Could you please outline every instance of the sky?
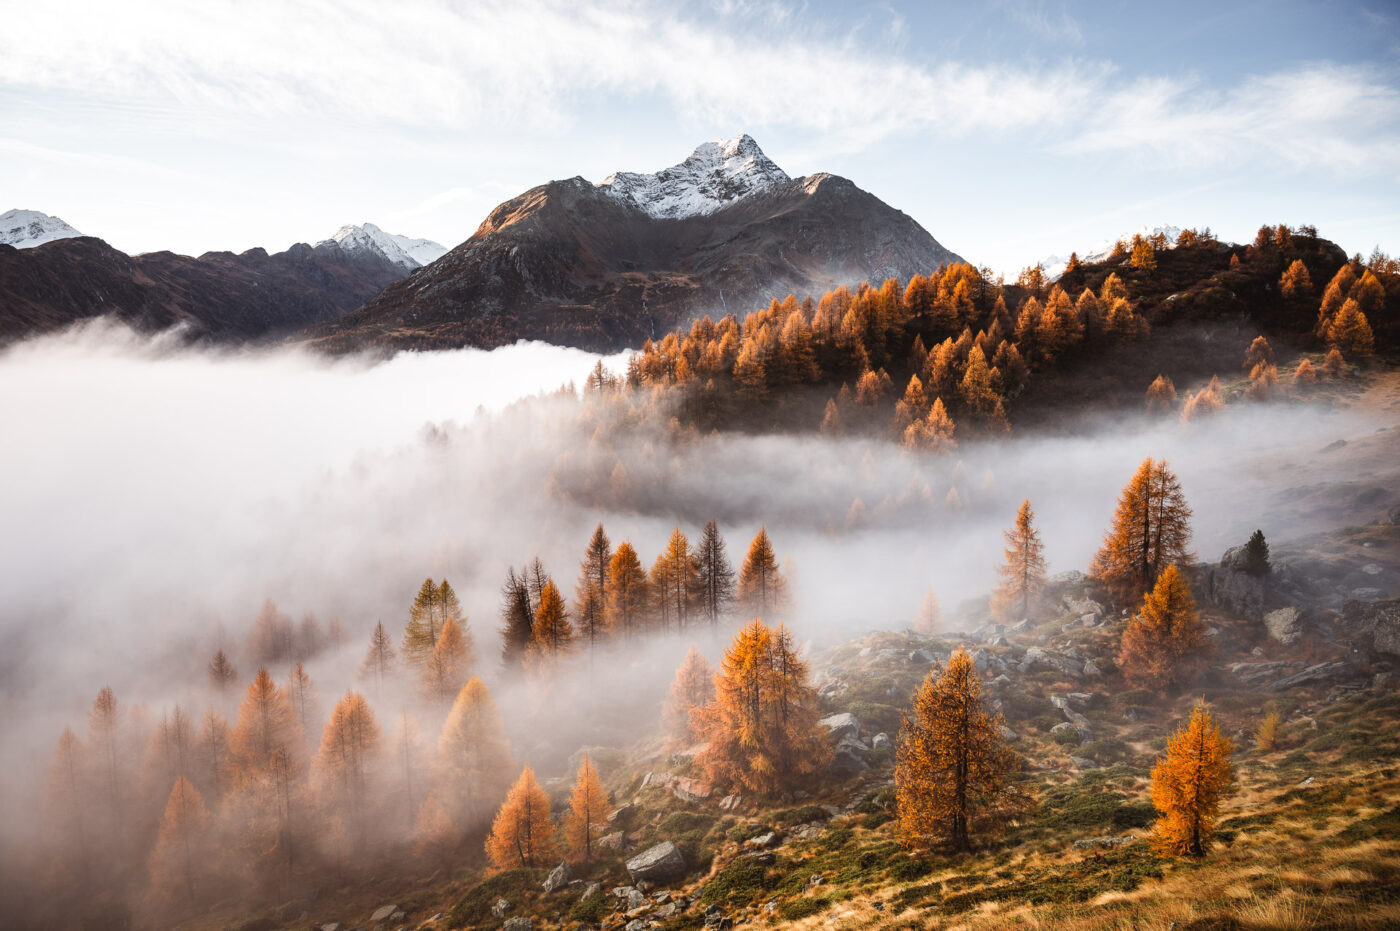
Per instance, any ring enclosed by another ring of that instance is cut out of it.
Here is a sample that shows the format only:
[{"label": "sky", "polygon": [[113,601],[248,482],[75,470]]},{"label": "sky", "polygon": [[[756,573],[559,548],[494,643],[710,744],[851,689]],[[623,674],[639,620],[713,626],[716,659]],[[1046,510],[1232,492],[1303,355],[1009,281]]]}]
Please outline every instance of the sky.
[{"label": "sky", "polygon": [[824,171],[842,175],[914,217],[941,243],[966,258],[1008,274],[1052,254],[1083,250],[1143,226],[1211,227],[1221,238],[1248,241],[1262,223],[1312,224],[1351,252],[1400,251],[1400,8],[1391,0],[1362,3],[1067,3],[1008,0],[984,3],[852,3],[494,0],[150,0],[49,2],[0,0],[0,211],[16,207],[49,212],[127,252],[278,249],[326,238],[343,224],[365,222],[453,246],[467,239],[494,205],[546,180],[579,176],[598,182],[616,170],[655,171],[683,160],[700,142],[748,133],[792,176]]}]

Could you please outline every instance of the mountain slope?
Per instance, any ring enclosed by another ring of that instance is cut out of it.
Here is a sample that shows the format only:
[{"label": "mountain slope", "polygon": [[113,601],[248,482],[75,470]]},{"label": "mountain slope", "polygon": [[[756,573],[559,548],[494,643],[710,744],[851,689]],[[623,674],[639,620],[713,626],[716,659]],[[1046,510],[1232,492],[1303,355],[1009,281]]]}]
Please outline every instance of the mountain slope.
[{"label": "mountain slope", "polygon": [[189,326],[194,337],[224,340],[263,339],[335,317],[357,306],[404,273],[401,267],[376,254],[347,252],[334,245],[295,245],[284,252],[271,255],[259,248],[238,254],[213,251],[197,258],[161,252],[130,256],[93,237],[66,238],[22,250],[0,244],[0,343],[98,316],[112,315],[142,329],[160,329],[179,324]]},{"label": "mountain slope", "polygon": [[368,252],[377,255],[407,271],[428,265],[447,252],[445,247],[431,240],[419,239],[388,233],[370,222],[362,225],[348,224],[342,227],[329,239],[317,245],[330,244],[350,253]]},{"label": "mountain slope", "polygon": [[701,315],[744,311],[791,292],[819,292],[840,283],[908,276],[959,260],[912,219],[842,178],[822,173],[792,180],[766,157],[750,137],[702,145],[683,163],[653,175],[615,174],[599,185],[579,177],[538,186],[496,207],[471,238],[422,271],[390,287],[365,306],[333,324],[312,328],[301,337],[330,352],[371,346],[425,349],[499,345],[530,338],[603,351],[633,346]]},{"label": "mountain slope", "polygon": [[59,218],[31,210],[13,209],[0,215],[0,244],[12,246],[21,249],[30,248],[55,240],[81,236],[81,233]]}]

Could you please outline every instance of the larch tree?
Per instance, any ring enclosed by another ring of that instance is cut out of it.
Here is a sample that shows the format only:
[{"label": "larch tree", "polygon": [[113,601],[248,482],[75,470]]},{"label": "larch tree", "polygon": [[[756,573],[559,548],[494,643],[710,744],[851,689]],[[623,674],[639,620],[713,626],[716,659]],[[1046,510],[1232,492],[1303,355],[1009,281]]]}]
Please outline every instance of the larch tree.
[{"label": "larch tree", "polygon": [[933,402],[925,416],[906,427],[901,443],[905,449],[938,453],[950,451],[957,448],[954,422],[947,412],[941,397],[937,397]]},{"label": "larch tree", "polygon": [[526,765],[494,820],[484,849],[496,870],[542,867],[558,858],[558,846],[550,813],[549,798],[537,781],[532,769]]},{"label": "larch tree", "polygon": [[570,810],[564,821],[564,838],[571,857],[575,862],[586,863],[591,862],[594,852],[595,836],[607,825],[606,819],[610,808],[610,798],[589,758],[585,755],[581,762],[570,798]]},{"label": "larch tree", "polygon": [[1326,335],[1329,346],[1349,355],[1368,355],[1374,350],[1374,336],[1368,321],[1356,300],[1348,298],[1328,326]]},{"label": "larch tree", "polygon": [[695,712],[709,704],[715,697],[714,672],[708,661],[696,645],[691,645],[674,677],[663,712],[663,722],[670,741],[676,747],[689,747],[699,739],[694,720]]},{"label": "larch tree", "polygon": [[203,786],[204,794],[216,798],[222,795],[229,784],[232,771],[232,752],[230,746],[230,732],[226,719],[216,711],[207,710],[202,718],[195,750],[197,765],[195,769],[197,782]]},{"label": "larch tree", "polygon": [[94,701],[88,723],[88,746],[92,755],[104,799],[108,825],[114,838],[121,835],[125,821],[122,786],[122,773],[119,744],[120,710],[117,698],[110,686],[103,686]]},{"label": "larch tree", "polygon": [[230,742],[234,757],[246,779],[267,775],[280,766],[282,756],[293,757],[301,737],[297,716],[286,692],[278,689],[266,669],[259,669],[244,698]]},{"label": "larch tree", "polygon": [[741,567],[736,593],[737,601],[745,613],[759,617],[770,617],[784,609],[787,604],[786,582],[781,575],[773,547],[765,527],[761,527],[752,542]]},{"label": "larch tree", "polygon": [[1191,533],[1189,523],[1191,512],[1177,478],[1164,459],[1156,461],[1148,457],[1141,464],[1128,484],[1120,494],[1112,526],[1094,560],[1089,574],[1109,584],[1123,602],[1132,602],[1151,588],[1159,573],[1169,564],[1188,564],[1192,556],[1187,549]]},{"label": "larch tree", "polygon": [[1273,349],[1264,336],[1260,335],[1254,338],[1247,350],[1244,358],[1243,369],[1248,372],[1260,365],[1271,365],[1275,363],[1275,357]]},{"label": "larch tree", "polygon": [[324,808],[333,826],[332,832],[340,842],[343,854],[364,847],[366,834],[371,772],[379,753],[381,733],[373,711],[362,695],[350,690],[336,705],[324,728],[316,762],[316,783],[320,790]]},{"label": "larch tree", "polygon": [[149,865],[152,886],[157,895],[168,902],[181,899],[188,907],[194,905],[197,899],[201,874],[211,858],[208,846],[208,810],[200,794],[190,781],[182,774],[176,778],[167,800]]},{"label": "larch tree", "polygon": [[471,665],[471,657],[468,652],[468,647],[455,621],[450,617],[445,619],[436,643],[422,671],[424,690],[431,700],[445,704],[456,696]]},{"label": "larch tree", "polygon": [[304,735],[314,734],[313,722],[318,715],[318,702],[312,681],[302,662],[297,662],[290,671],[285,690],[297,719],[299,728]]},{"label": "larch tree", "polygon": [[226,655],[223,649],[217,649],[208,666],[210,680],[216,691],[222,695],[234,684],[238,675],[237,671]]},{"label": "larch tree", "polygon": [[1269,752],[1277,749],[1279,740],[1282,718],[1278,710],[1275,708],[1268,711],[1255,730],[1255,740],[1256,746],[1260,751]]},{"label": "larch tree", "polygon": [[539,606],[536,616],[529,653],[538,661],[551,662],[570,648],[576,636],[562,598],[553,581],[549,579],[542,589]]},{"label": "larch tree", "polygon": [[1280,278],[1280,293],[1284,300],[1297,303],[1311,297],[1314,291],[1314,286],[1307,268],[1302,261],[1295,259]]},{"label": "larch tree", "polygon": [[1205,626],[1200,619],[1186,579],[1173,564],[1167,566],[1158,577],[1152,591],[1146,594],[1140,612],[1130,620],[1124,631],[1117,661],[1126,679],[1136,687],[1152,688],[1164,694],[1173,687],[1187,685],[1194,681],[1202,669],[1208,652]]},{"label": "larch tree", "polygon": [[502,599],[501,615],[504,625],[501,632],[503,641],[502,658],[507,669],[519,669],[523,664],[533,636],[534,618],[534,606],[531,597],[527,570],[517,574],[512,567],[508,572],[501,591]]},{"label": "larch tree", "polygon": [[981,682],[970,655],[960,648],[953,653],[945,669],[931,671],[913,697],[912,709],[905,714],[896,751],[895,784],[898,817],[897,834],[904,845],[912,850],[928,849],[942,838],[957,852],[972,849],[971,834],[981,821],[992,821],[1015,810],[1023,800],[1014,779],[1020,764],[1002,734],[1002,719],[986,709],[981,696]]},{"label": "larch tree", "polygon": [[454,823],[464,830],[470,830],[482,825],[506,791],[511,766],[509,747],[506,741],[500,714],[487,688],[479,678],[472,678],[460,691],[444,723],[438,742],[436,761],[433,770],[434,793]]},{"label": "larch tree", "polygon": [[663,603],[663,616],[671,619],[679,630],[685,628],[690,620],[691,610],[699,595],[698,560],[691,549],[687,538],[680,528],[675,527],[659,559],[660,573],[654,573],[653,583],[657,596]]},{"label": "larch tree", "polygon": [[85,879],[88,841],[87,815],[90,794],[87,788],[85,748],[70,728],[65,728],[58,741],[50,767],[45,789],[43,809],[45,836],[55,841],[60,858],[77,881]]},{"label": "larch tree", "polygon": [[610,561],[608,599],[609,626],[629,639],[641,630],[646,616],[647,607],[650,602],[649,580],[633,545],[625,540],[617,548]]},{"label": "larch tree", "polygon": [[993,608],[1003,619],[1015,617],[1022,618],[1028,616],[1031,601],[1044,587],[1047,581],[1044,547],[1034,522],[1034,512],[1028,499],[1021,503],[1014,525],[1004,535],[1005,540],[1004,559],[999,571],[1001,583],[993,594]]},{"label": "larch tree", "polygon": [[457,596],[446,579],[439,584],[429,577],[423,583],[410,608],[409,619],[405,628],[402,650],[405,661],[420,668],[428,663],[434,647],[446,621],[450,619],[462,630],[465,623]]},{"label": "larch tree", "polygon": [[701,734],[708,744],[697,759],[712,782],[766,794],[778,792],[819,772],[827,762],[831,750],[825,733],[817,723],[819,712],[815,693],[808,683],[806,669],[793,648],[790,635],[781,625],[772,630],[756,619],[741,629],[725,654],[715,681],[716,698],[696,715]]},{"label": "larch tree", "polygon": [[1260,577],[1269,575],[1272,571],[1269,546],[1261,529],[1256,529],[1251,535],[1244,548],[1244,569],[1248,574]]},{"label": "larch tree", "polygon": [[717,628],[719,618],[726,613],[735,596],[735,572],[728,558],[725,543],[714,520],[709,520],[705,525],[695,551],[697,570],[698,607],[704,619],[708,621],[712,629]]},{"label": "larch tree", "polygon": [[934,589],[930,586],[924,594],[916,621],[915,628],[919,633],[930,636],[935,635],[940,632],[942,625],[942,618],[941,609],[938,597]]},{"label": "larch tree", "polygon": [[266,599],[259,611],[249,635],[248,645],[251,653],[258,662],[265,664],[280,663],[290,658],[293,644],[293,623],[291,618],[280,611],[271,599]]},{"label": "larch tree", "polygon": [[1170,411],[1177,401],[1177,392],[1171,379],[1160,373],[1149,387],[1146,393],[1146,399],[1148,410],[1154,413],[1162,413]]},{"label": "larch tree", "polygon": [[361,667],[361,675],[373,679],[377,693],[382,689],[384,678],[391,674],[396,655],[391,639],[382,621],[379,621],[371,635],[370,645]]},{"label": "larch tree", "polygon": [[1346,372],[1346,364],[1342,353],[1334,346],[1329,351],[1323,360],[1322,369],[1323,374],[1329,378],[1341,378]]},{"label": "larch tree", "polygon": [[587,639],[591,648],[597,638],[605,633],[607,626],[608,577],[612,551],[610,542],[600,522],[589,541],[581,564],[579,581],[576,587],[575,611],[581,636]]},{"label": "larch tree", "polygon": [[1204,857],[1215,828],[1221,802],[1231,793],[1234,782],[1231,742],[1222,736],[1213,716],[1202,700],[1193,707],[1189,723],[1168,740],[1165,756],[1158,761],[1152,772],[1152,801],[1159,814],[1154,826],[1152,843],[1162,855]]}]

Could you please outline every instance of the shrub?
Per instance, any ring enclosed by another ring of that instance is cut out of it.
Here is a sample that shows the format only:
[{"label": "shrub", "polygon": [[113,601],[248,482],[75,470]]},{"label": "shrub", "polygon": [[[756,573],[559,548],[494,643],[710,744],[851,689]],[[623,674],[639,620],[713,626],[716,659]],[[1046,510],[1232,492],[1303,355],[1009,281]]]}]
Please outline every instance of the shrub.
[{"label": "shrub", "polygon": [[831,903],[831,899],[824,897],[813,897],[791,900],[781,903],[778,908],[778,913],[781,918],[787,921],[795,921],[815,915],[827,909]]}]

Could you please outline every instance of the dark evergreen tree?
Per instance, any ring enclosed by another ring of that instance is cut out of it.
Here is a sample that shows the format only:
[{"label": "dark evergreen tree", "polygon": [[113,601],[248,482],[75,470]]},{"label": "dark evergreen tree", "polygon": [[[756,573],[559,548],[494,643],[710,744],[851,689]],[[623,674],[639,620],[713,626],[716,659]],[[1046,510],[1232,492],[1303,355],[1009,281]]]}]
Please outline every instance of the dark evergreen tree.
[{"label": "dark evergreen tree", "polygon": [[1245,561],[1244,569],[1247,573],[1254,576],[1264,576],[1269,574],[1271,570],[1268,545],[1261,530],[1256,529],[1247,542],[1244,553]]}]

